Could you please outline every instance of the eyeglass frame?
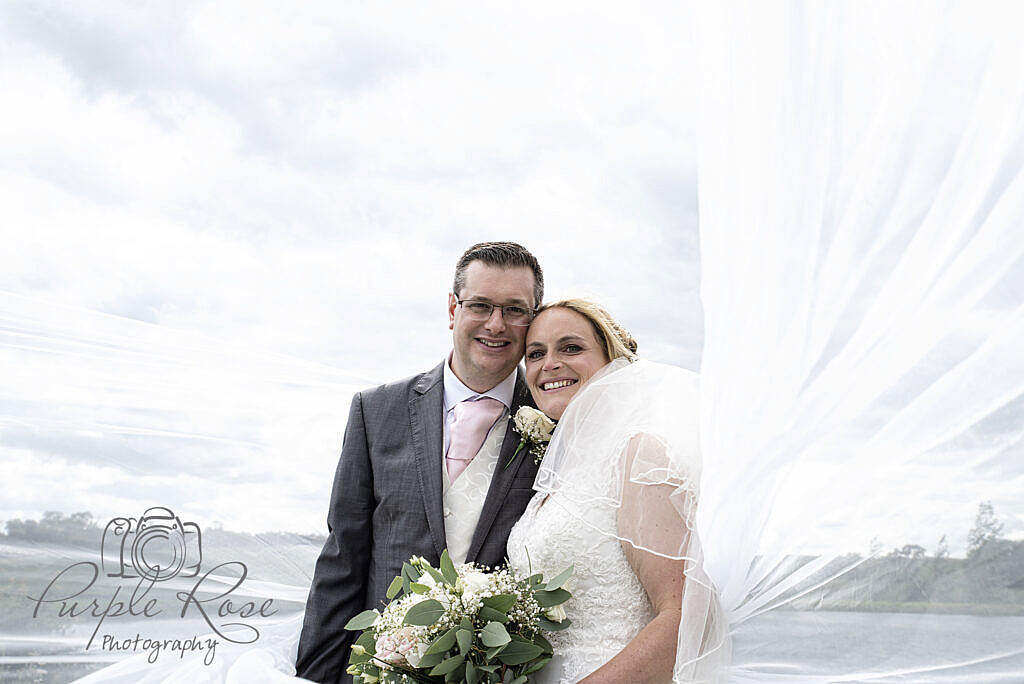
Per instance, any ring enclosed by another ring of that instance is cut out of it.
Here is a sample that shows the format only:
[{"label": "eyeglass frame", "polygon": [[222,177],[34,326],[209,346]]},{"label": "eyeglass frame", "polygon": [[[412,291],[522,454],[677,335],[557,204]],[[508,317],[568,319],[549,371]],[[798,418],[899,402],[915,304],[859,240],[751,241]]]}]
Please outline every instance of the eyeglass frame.
[{"label": "eyeglass frame", "polygon": [[[487,315],[479,320],[489,320],[492,315],[495,308],[500,309],[503,322],[510,326],[521,327],[526,327],[530,325],[537,314],[537,310],[532,308],[522,306],[517,304],[505,305],[498,305],[482,300],[466,299],[468,300],[460,300],[458,295],[452,293],[457,306],[462,306],[466,303],[482,304],[489,307]],[[530,319],[525,323],[513,323],[505,318],[505,308],[521,309],[527,313]]]}]

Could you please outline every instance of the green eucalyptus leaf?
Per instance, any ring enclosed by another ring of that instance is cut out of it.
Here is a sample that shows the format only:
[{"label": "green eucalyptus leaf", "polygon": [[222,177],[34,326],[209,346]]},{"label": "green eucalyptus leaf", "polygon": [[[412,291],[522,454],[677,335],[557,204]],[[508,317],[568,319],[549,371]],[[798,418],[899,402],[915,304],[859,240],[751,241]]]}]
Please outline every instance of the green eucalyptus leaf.
[{"label": "green eucalyptus leaf", "polygon": [[516,603],[516,596],[509,594],[501,594],[488,597],[482,599],[482,604],[487,607],[505,613]]},{"label": "green eucalyptus leaf", "polygon": [[555,632],[564,630],[571,625],[571,621],[568,618],[560,622],[553,621],[541,616],[538,623],[538,627],[543,630],[549,632]]},{"label": "green eucalyptus leaf", "polygon": [[480,632],[481,642],[488,647],[494,647],[503,646],[512,640],[506,629],[500,622],[491,621]]},{"label": "green eucalyptus leaf", "polygon": [[459,647],[459,651],[465,655],[468,655],[472,647],[473,635],[473,631],[460,628],[456,632],[456,637]]},{"label": "green eucalyptus leaf", "polygon": [[488,649],[486,653],[486,657],[488,661],[492,661],[505,647],[508,644],[504,644],[499,646],[493,647]]},{"label": "green eucalyptus leaf", "polygon": [[444,584],[444,577],[439,571],[429,565],[424,568],[426,573],[431,575],[437,584]]},{"label": "green eucalyptus leaf", "polygon": [[411,582],[410,587],[413,593],[420,594],[420,595],[428,593],[430,591],[430,587],[426,585],[416,582]]},{"label": "green eucalyptus leaf", "polygon": [[479,672],[472,662],[467,661],[465,674],[466,680],[466,684],[478,684],[479,680]]},{"label": "green eucalyptus leaf", "polygon": [[421,571],[410,563],[406,561],[403,565],[403,574],[411,581],[417,581],[421,576]]},{"label": "green eucalyptus leaf", "polygon": [[528,666],[523,672],[524,675],[532,674],[537,672],[545,666],[551,661],[551,657],[546,657],[540,659],[533,663]]},{"label": "green eucalyptus leaf", "polygon": [[453,671],[463,664],[465,658],[460,654],[451,657],[443,661],[432,669],[429,673],[431,675],[445,675]]},{"label": "green eucalyptus leaf", "polygon": [[528,677],[526,676],[522,676],[522,675],[512,680],[511,684],[524,684],[528,681]]},{"label": "green eucalyptus leaf", "polygon": [[485,605],[481,607],[478,613],[478,617],[483,620],[495,621],[498,622],[503,623],[507,622],[508,618],[505,612],[496,610]]},{"label": "green eucalyptus leaf", "polygon": [[456,628],[451,628],[431,643],[424,655],[435,653],[445,653],[455,644],[456,638]]},{"label": "green eucalyptus leaf", "polygon": [[533,596],[541,608],[547,608],[559,605],[571,598],[571,594],[564,589],[558,589],[551,591],[536,591]]},{"label": "green eucalyptus leaf", "polygon": [[557,576],[546,584],[544,588],[548,591],[552,591],[556,589],[562,588],[566,581],[570,578],[574,571],[574,567],[570,566]]},{"label": "green eucalyptus leaf", "polygon": [[445,609],[439,601],[432,599],[427,599],[410,607],[407,612],[404,619],[404,624],[420,626],[431,626],[445,613]]},{"label": "green eucalyptus leaf", "polygon": [[544,653],[549,654],[553,654],[553,648],[549,641],[540,633],[536,633],[533,638],[532,642],[544,649]]},{"label": "green eucalyptus leaf", "polygon": [[524,663],[534,659],[543,654],[543,649],[535,644],[523,641],[511,641],[498,656],[499,660],[508,665],[516,665]]},{"label": "green eucalyptus leaf", "polygon": [[465,662],[464,662],[450,672],[445,675],[445,682],[452,682],[453,684],[464,683],[465,681]]},{"label": "green eucalyptus leaf", "polygon": [[444,549],[441,555],[439,564],[441,573],[446,583],[450,586],[455,586],[459,579],[453,563],[448,553],[447,549]]},{"label": "green eucalyptus leaf", "polygon": [[372,627],[379,615],[375,610],[365,610],[351,618],[345,625],[346,630],[354,631],[367,629]]},{"label": "green eucalyptus leaf", "polygon": [[403,584],[403,579],[402,575],[397,575],[392,581],[387,590],[386,595],[387,599],[390,600],[394,599],[402,588]]},{"label": "green eucalyptus leaf", "polygon": [[354,643],[357,645],[363,646],[366,651],[371,654],[376,654],[376,636],[370,631],[364,631]]},{"label": "green eucalyptus leaf", "polygon": [[424,655],[421,659],[417,669],[424,669],[431,668],[441,662],[445,659],[445,653],[433,653],[435,654]]}]

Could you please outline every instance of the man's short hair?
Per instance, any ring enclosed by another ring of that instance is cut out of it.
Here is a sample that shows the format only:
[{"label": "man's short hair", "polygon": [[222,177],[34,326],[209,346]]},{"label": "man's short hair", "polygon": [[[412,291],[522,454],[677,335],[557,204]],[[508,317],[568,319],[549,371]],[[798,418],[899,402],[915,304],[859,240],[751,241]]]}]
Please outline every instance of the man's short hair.
[{"label": "man's short hair", "polygon": [[536,258],[527,250],[519,244],[512,242],[486,242],[476,244],[467,249],[457,262],[453,286],[453,293],[458,297],[465,284],[465,272],[470,263],[478,260],[492,266],[496,266],[506,269],[520,267],[527,267],[533,272],[534,280],[534,308],[538,308],[543,300],[544,283],[542,270]]}]

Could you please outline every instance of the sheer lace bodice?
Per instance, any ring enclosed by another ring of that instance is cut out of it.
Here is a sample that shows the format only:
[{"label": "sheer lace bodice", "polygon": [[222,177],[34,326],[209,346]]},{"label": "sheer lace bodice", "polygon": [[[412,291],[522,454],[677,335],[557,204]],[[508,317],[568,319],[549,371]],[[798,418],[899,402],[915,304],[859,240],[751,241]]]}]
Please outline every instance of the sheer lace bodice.
[{"label": "sheer lace bodice", "polygon": [[[549,579],[572,564],[576,570],[569,586],[574,596],[565,606],[571,625],[568,629],[548,635],[556,653],[553,661],[534,677],[534,681],[545,684],[558,684],[576,682],[599,667],[620,651],[654,616],[648,596],[630,566],[618,540],[601,533],[580,521],[589,513],[581,510],[568,510],[574,505],[556,493],[546,498],[543,494],[536,494],[521,519],[512,530],[508,543],[508,553],[511,565],[522,571],[543,572]],[[600,515],[615,515],[606,510]]]}]

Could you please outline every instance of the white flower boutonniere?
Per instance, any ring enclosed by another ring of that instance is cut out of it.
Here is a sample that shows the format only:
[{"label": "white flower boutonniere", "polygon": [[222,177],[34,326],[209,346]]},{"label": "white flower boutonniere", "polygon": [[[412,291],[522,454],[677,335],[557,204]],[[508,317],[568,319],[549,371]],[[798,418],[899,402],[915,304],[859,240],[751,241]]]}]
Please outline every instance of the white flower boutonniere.
[{"label": "white flower boutonniere", "polygon": [[552,436],[556,423],[540,410],[527,406],[521,406],[514,416],[514,428],[522,437],[516,450],[505,466],[507,468],[526,445],[530,444],[530,451],[534,456],[535,463],[540,464]]}]

